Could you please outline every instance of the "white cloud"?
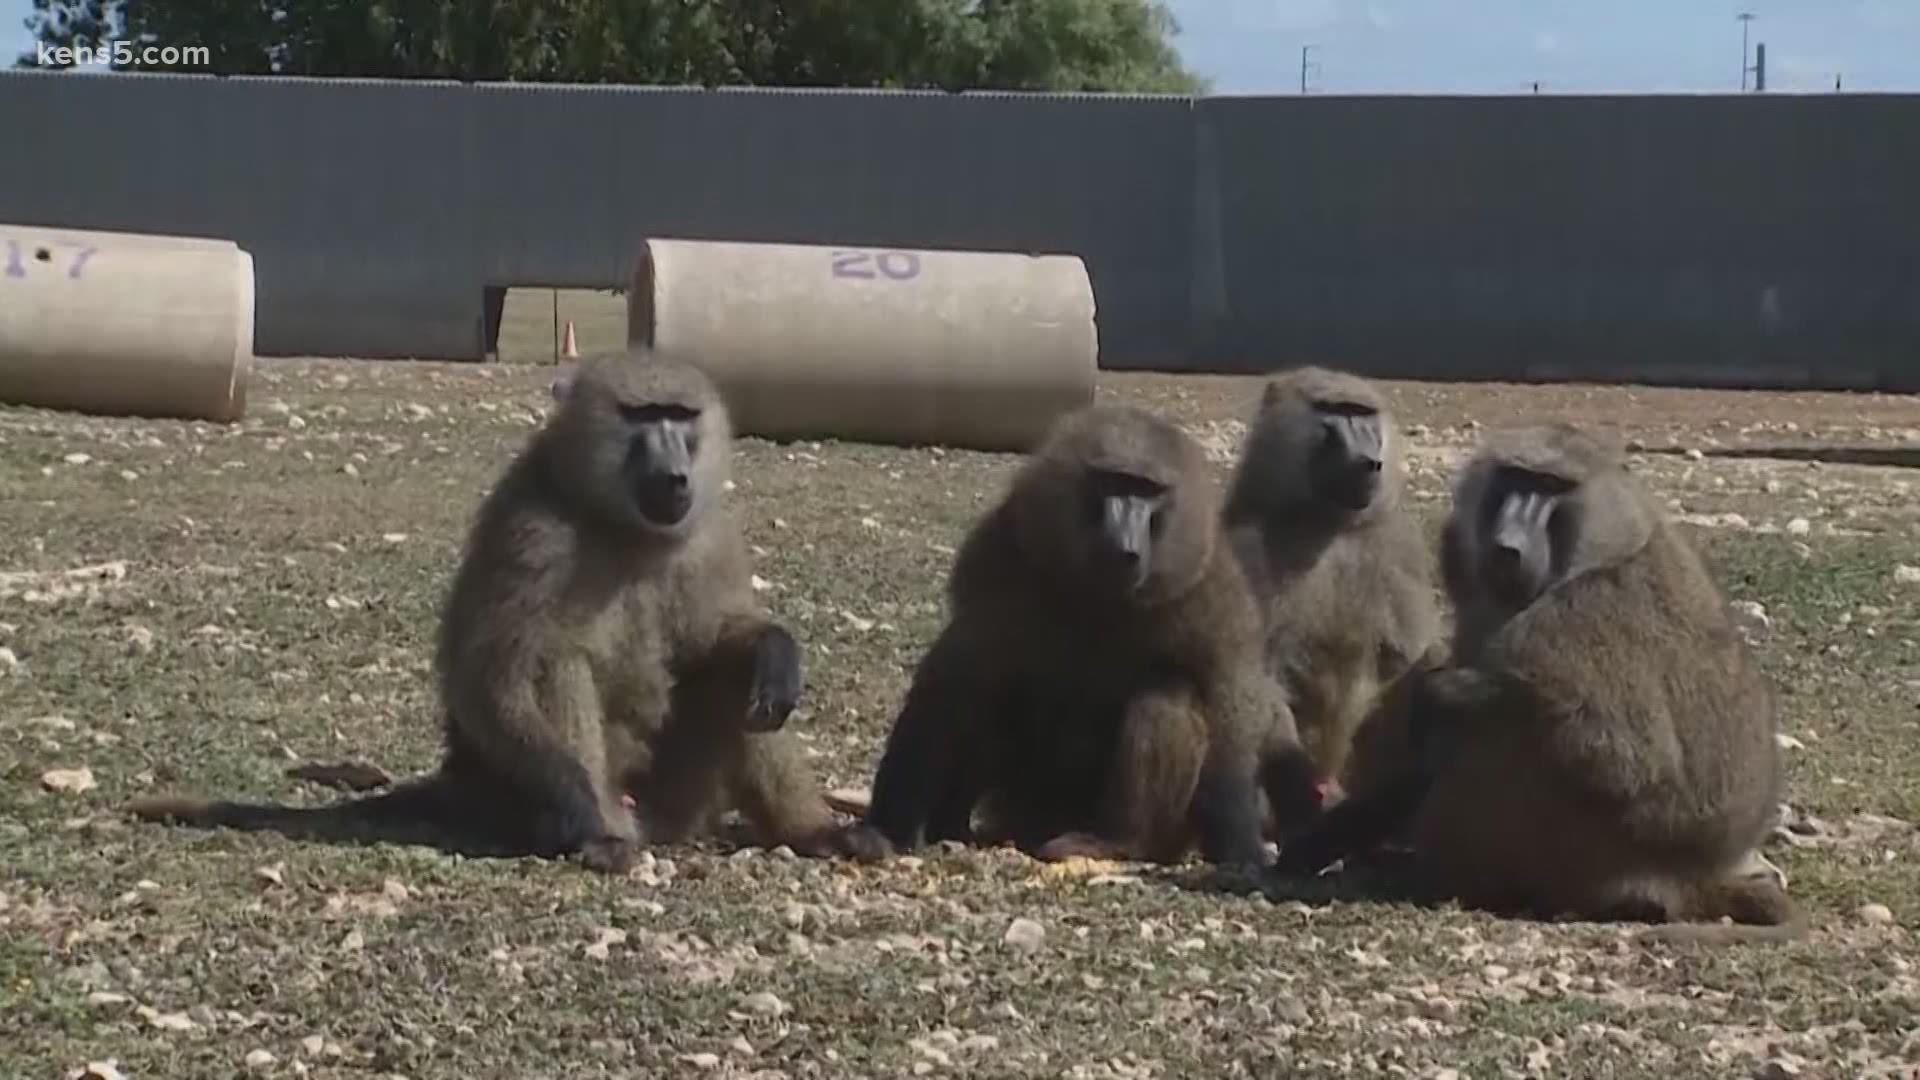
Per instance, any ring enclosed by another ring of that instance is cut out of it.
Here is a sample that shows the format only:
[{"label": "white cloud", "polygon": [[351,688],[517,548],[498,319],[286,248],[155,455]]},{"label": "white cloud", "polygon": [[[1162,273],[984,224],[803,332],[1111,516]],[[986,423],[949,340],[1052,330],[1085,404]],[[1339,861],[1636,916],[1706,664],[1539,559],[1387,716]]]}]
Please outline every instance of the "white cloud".
[{"label": "white cloud", "polygon": [[1537,51],[1545,53],[1557,52],[1562,47],[1562,39],[1556,31],[1550,30],[1542,30],[1535,34],[1533,40],[1533,46]]}]

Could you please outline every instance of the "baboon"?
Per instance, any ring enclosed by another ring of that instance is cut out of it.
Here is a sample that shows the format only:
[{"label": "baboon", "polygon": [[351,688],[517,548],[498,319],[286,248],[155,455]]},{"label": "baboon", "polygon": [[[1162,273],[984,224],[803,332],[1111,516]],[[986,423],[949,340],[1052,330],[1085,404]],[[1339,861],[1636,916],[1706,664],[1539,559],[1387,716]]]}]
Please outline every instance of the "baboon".
[{"label": "baboon", "polygon": [[[1265,385],[1225,498],[1224,524],[1263,613],[1269,668],[1288,691],[1301,742],[1314,762],[1322,790],[1331,799],[1356,780],[1347,770],[1357,731],[1413,665],[1440,638],[1442,625],[1428,545],[1419,523],[1401,503],[1407,468],[1386,400],[1369,381],[1341,372],[1306,366],[1280,374]],[[1368,754],[1353,764],[1364,773]]]},{"label": "baboon", "polygon": [[[1805,927],[1780,878],[1760,854],[1784,782],[1773,718],[1773,692],[1748,651],[1705,564],[1634,475],[1619,448],[1572,425],[1555,423],[1490,436],[1462,471],[1441,543],[1442,579],[1456,610],[1456,632],[1449,662],[1417,676],[1408,716],[1414,768],[1367,799],[1355,796],[1281,853],[1282,872],[1314,872],[1406,818],[1418,890],[1506,914],[1666,923],[1653,937],[1715,939],[1796,937]],[[1685,926],[1726,918],[1740,926]]]},{"label": "baboon", "polygon": [[858,847],[882,854],[933,840],[1008,842],[1043,860],[1082,856],[1175,863],[1196,846],[1210,862],[1247,866],[1269,861],[1259,829],[1256,785],[1266,780],[1271,800],[1309,797],[1310,783],[1283,694],[1262,668],[1257,610],[1218,528],[1219,499],[1200,446],[1175,425],[1143,409],[1102,403],[1062,418],[1017,474],[1001,501],[977,521],[955,557],[947,586],[948,621],[919,663],[880,760]]},{"label": "baboon", "polygon": [[694,368],[619,352],[588,356],[556,390],[557,406],[480,505],[442,613],[435,663],[445,747],[438,771],[368,798],[309,808],[163,798],[143,800],[129,808],[139,817],[330,838],[450,839],[479,850],[508,855],[574,856],[597,870],[620,872],[641,844],[674,842],[704,829],[729,805],[742,811],[764,842],[821,854],[831,848],[837,824],[784,727],[802,692],[801,652],[793,637],[761,609],[753,592],[743,537],[723,494],[730,473],[731,427],[723,402],[708,379]]}]

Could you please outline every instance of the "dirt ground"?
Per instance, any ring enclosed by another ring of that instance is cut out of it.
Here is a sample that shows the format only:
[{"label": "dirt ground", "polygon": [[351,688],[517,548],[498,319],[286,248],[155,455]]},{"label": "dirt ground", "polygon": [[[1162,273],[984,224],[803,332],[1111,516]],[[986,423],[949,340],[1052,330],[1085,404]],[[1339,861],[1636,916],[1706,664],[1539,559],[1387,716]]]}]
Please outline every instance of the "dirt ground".
[{"label": "dirt ground", "polygon": [[[1610,427],[1646,450],[1635,461],[1709,556],[1780,691],[1792,815],[1769,851],[1815,924],[1805,943],[1718,951],[1630,945],[1618,926],[1503,921],[1449,909],[1217,892],[1199,867],[1060,874],[1008,852],[941,852],[872,868],[713,845],[662,850],[622,881],[536,860],[464,860],[417,847],[350,848],[126,823],[114,807],[135,794],[174,791],[315,802],[331,795],[285,776],[293,765],[365,757],[399,774],[432,766],[437,744],[428,666],[436,610],[474,504],[547,407],[551,368],[264,360],[247,420],[233,427],[0,410],[0,1074],[28,1077],[283,1077],[1404,1076],[1920,1076],[1920,530],[1915,529],[1920,397],[1390,383],[1412,454],[1414,505],[1431,526],[1445,506],[1449,469],[1484,427],[1550,416]],[[765,600],[807,649],[807,703],[794,719],[825,785],[864,786],[912,666],[940,623],[940,586],[955,544],[1016,463],[1007,454],[744,440],[735,476]],[[1149,403],[1188,424],[1226,470],[1258,383],[1247,378],[1104,377],[1101,396]]]}]

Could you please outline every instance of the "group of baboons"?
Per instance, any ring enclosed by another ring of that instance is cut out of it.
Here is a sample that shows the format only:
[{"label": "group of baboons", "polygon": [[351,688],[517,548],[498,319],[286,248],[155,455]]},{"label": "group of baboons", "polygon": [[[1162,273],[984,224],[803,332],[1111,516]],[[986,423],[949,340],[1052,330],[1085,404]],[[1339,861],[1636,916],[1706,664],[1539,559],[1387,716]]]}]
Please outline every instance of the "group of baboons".
[{"label": "group of baboons", "polygon": [[1175,424],[1141,408],[1097,403],[1062,418],[958,549],[946,587],[947,621],[918,666],[884,748],[865,813],[843,824],[784,727],[802,692],[801,648],[755,598],[742,531],[724,499],[733,435],[721,395],[700,371],[640,354],[608,353],[578,363],[554,411],[481,504],[443,613],[436,660],[446,745],[439,770],[376,794],[316,808],[150,797],[131,807],[138,816],[312,836],[410,838],[486,852],[575,857],[598,870],[623,871],[642,846],[695,838],[737,808],[759,842],[817,856],[878,860],[934,840],[1013,845],[1040,858],[1203,859],[1268,874],[1306,875],[1397,847],[1409,894],[1517,915],[1654,922],[1676,937],[1718,940],[1796,936],[1805,924],[1761,850],[1783,783],[1769,691],[1704,564],[1610,442],[1566,424],[1489,435],[1460,472],[1436,561],[1454,624],[1447,635],[1423,529],[1403,503],[1404,455],[1386,401],[1366,379],[1310,367],[1268,381],[1224,497],[1199,444]]}]

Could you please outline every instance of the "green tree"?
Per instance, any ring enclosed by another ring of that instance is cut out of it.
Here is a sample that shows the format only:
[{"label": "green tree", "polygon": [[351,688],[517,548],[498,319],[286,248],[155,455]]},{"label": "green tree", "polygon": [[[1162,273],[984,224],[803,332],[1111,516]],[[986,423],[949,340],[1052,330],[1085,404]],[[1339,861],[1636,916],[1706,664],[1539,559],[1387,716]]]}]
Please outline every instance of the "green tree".
[{"label": "green tree", "polygon": [[215,73],[586,82],[1042,90],[1202,91],[1206,85],[1185,70],[1171,41],[1179,29],[1164,5],[1156,0],[36,0],[26,25],[43,44],[99,48],[117,39],[171,46],[206,46]]}]

